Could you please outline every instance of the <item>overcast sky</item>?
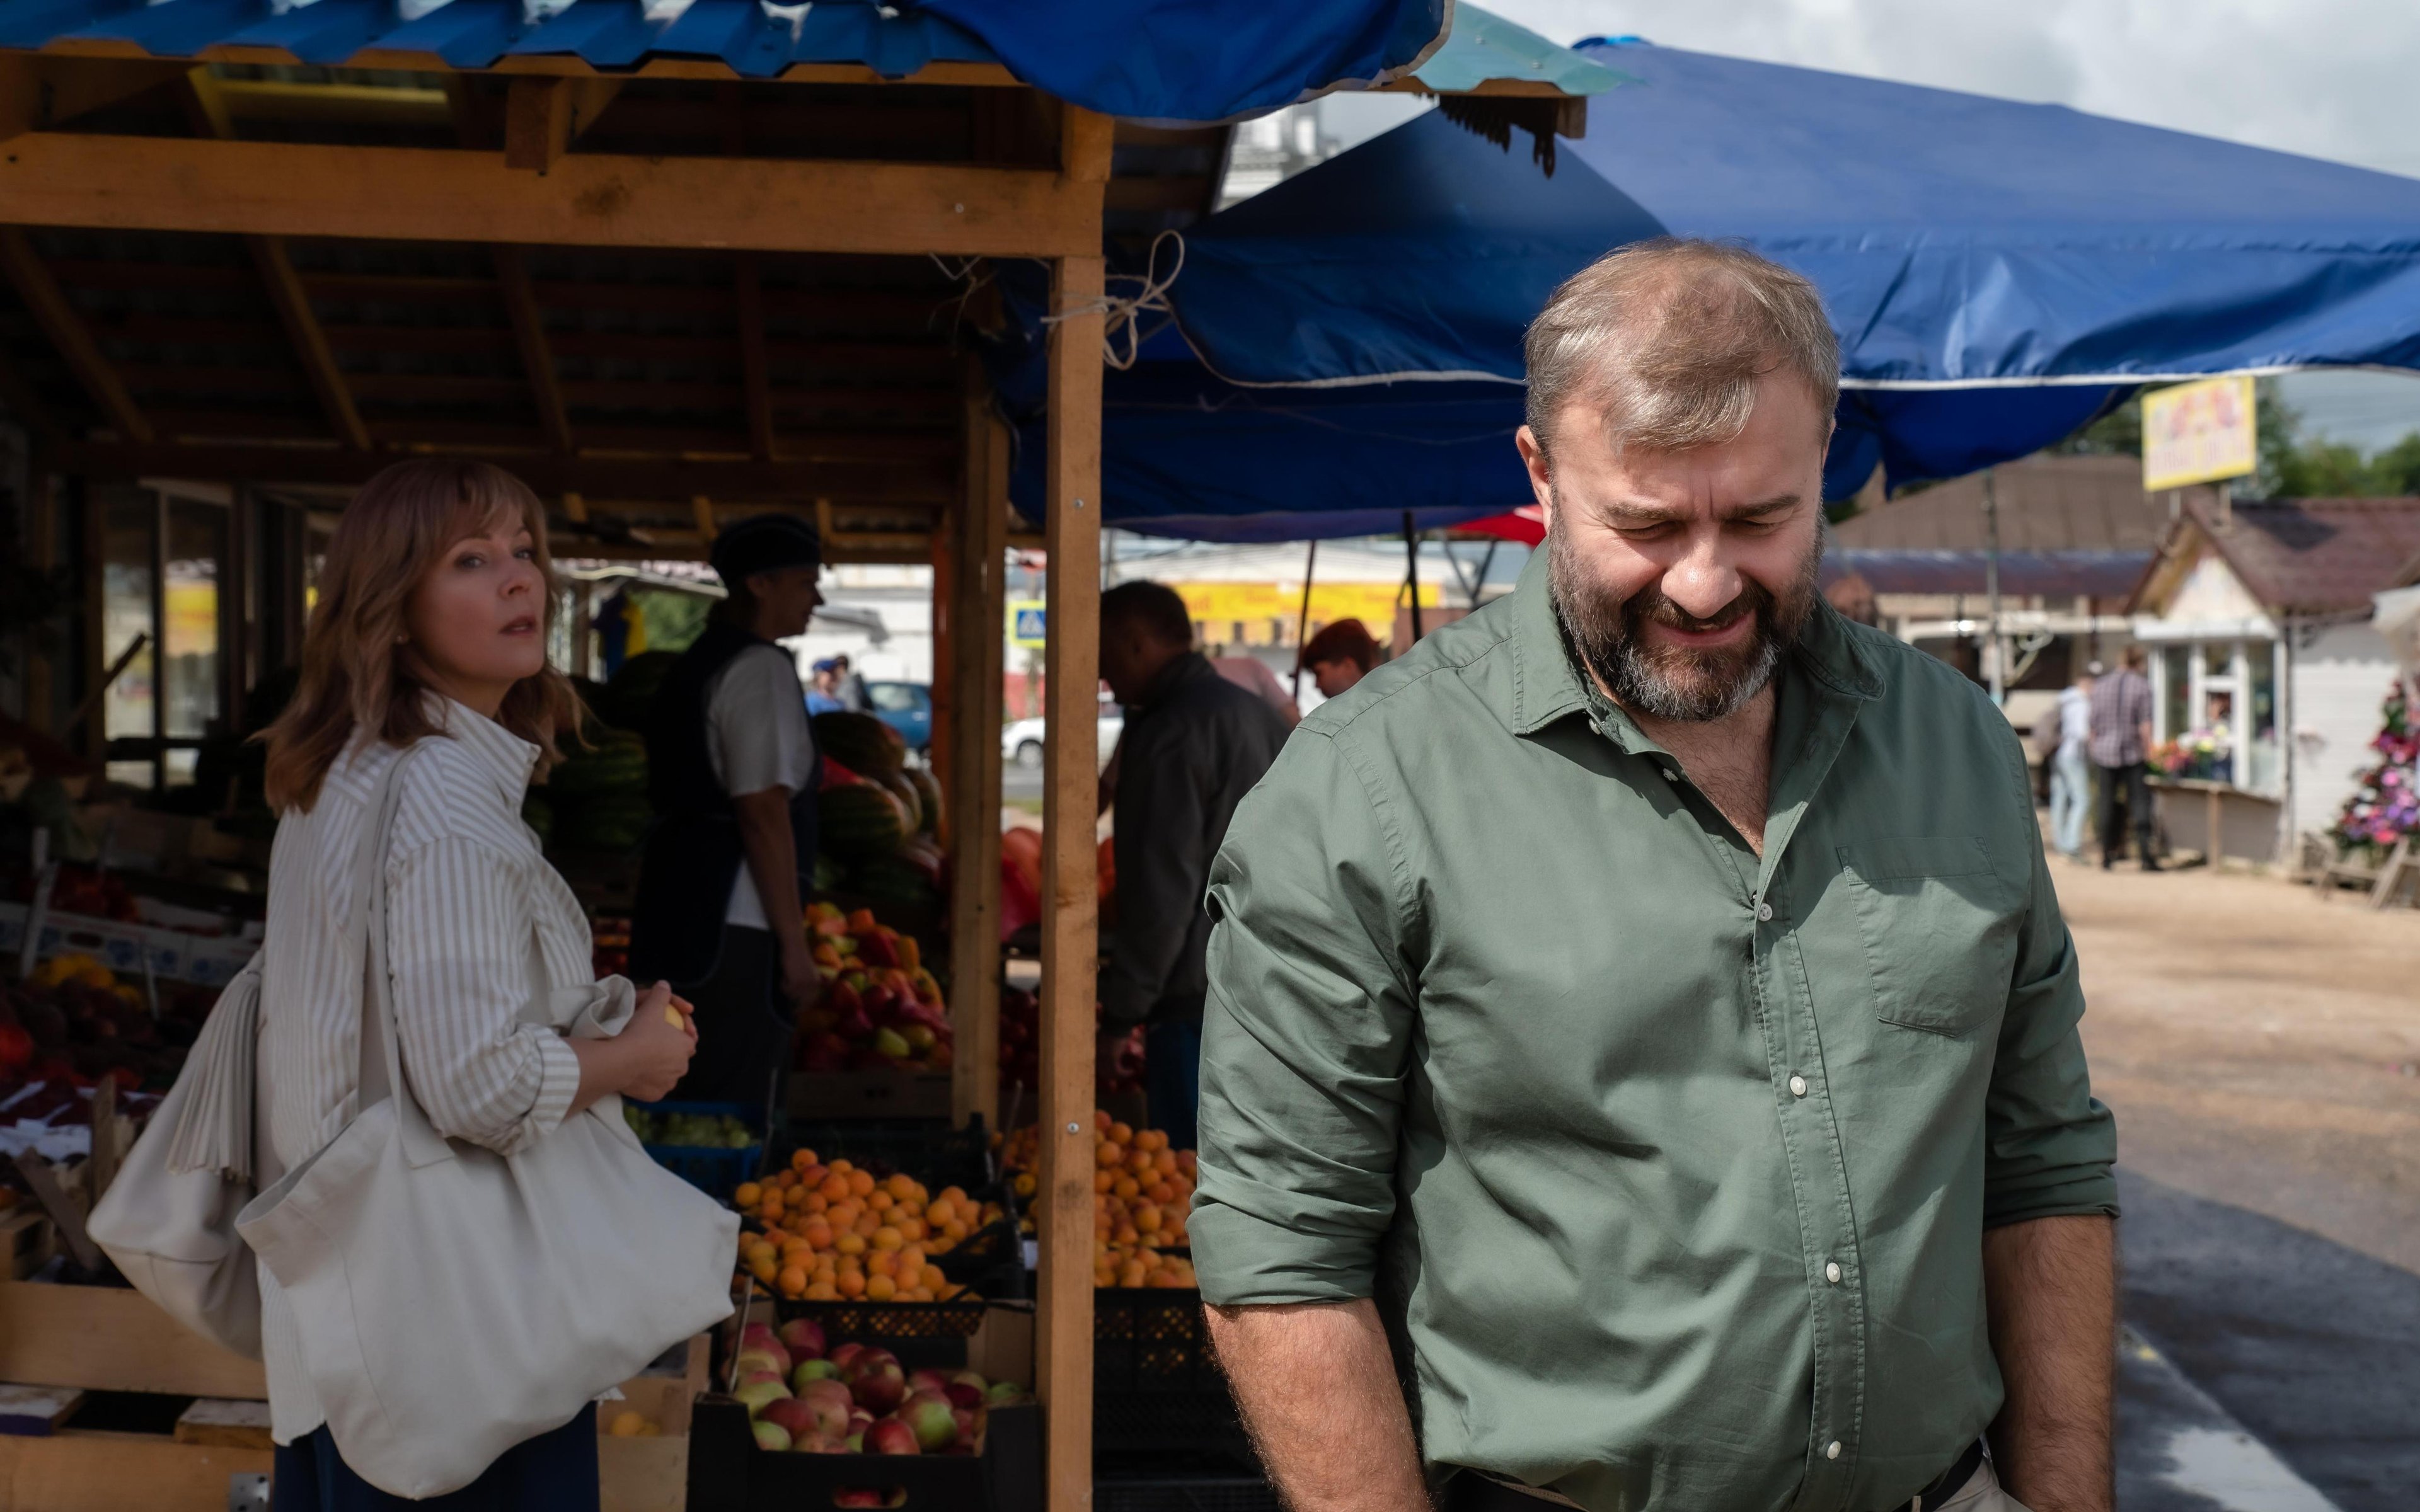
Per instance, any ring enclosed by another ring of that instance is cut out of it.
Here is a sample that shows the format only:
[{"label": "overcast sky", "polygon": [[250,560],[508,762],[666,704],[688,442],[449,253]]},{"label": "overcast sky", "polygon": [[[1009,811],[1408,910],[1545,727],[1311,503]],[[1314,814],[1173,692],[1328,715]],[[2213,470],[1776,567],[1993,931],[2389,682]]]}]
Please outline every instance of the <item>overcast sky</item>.
[{"label": "overcast sky", "polygon": [[[1662,45],[2041,102],[2420,177],[2420,0],[1483,0],[1486,8],[1565,45],[1588,35],[1635,35]],[[2289,376],[2285,396],[2304,414],[2307,429],[2374,450],[2420,426],[2420,378],[2356,373]],[[1394,125],[1421,107],[1406,97],[1330,97],[1322,112],[1330,128],[1352,141]]]}]

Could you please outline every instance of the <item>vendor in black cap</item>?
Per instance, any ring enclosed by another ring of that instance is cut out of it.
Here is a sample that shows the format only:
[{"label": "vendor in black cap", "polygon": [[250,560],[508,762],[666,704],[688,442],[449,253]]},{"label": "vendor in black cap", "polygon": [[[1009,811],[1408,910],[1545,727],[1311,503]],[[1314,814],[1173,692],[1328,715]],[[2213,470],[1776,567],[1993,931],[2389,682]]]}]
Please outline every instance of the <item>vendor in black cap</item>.
[{"label": "vendor in black cap", "polygon": [[709,557],[729,595],[664,678],[647,732],[651,799],[659,818],[644,853],[632,931],[632,968],[643,980],[666,979],[695,1007],[699,1051],[675,1098],[768,1105],[781,1095],[794,1014],[818,997],[821,981],[802,926],[802,898],[814,856],[819,764],[794,656],[775,642],[802,634],[818,604],[821,543],[814,528],[793,516],[767,513],[732,525],[715,538]]}]

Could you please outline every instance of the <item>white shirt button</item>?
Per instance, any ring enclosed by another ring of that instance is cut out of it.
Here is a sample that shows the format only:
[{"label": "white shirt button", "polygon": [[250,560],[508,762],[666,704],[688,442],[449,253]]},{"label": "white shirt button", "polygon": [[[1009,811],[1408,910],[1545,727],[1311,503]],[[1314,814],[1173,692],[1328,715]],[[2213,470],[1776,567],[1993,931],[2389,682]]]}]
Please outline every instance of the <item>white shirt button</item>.
[{"label": "white shirt button", "polygon": [[1808,1084],[1803,1076],[1794,1074],[1789,1078],[1788,1086],[1793,1096],[1802,1097],[1807,1095]]},{"label": "white shirt button", "polygon": [[1768,922],[1772,920],[1775,915],[1775,910],[1769,903],[1760,903],[1757,908],[1757,916],[1760,920]]},{"label": "white shirt button", "polygon": [[1839,1458],[1842,1451],[1842,1445],[1839,1441],[1834,1441],[1825,1445],[1824,1454],[1827,1459],[1836,1460]]},{"label": "white shirt button", "polygon": [[1842,1269],[1838,1262],[1828,1262],[1824,1269],[1824,1273],[1828,1282],[1838,1285],[1842,1279],[1843,1273]]},{"label": "white shirt button", "polygon": [[1668,781],[1678,782],[1679,779],[1678,774],[1672,769],[1668,767],[1663,769],[1663,777]]}]

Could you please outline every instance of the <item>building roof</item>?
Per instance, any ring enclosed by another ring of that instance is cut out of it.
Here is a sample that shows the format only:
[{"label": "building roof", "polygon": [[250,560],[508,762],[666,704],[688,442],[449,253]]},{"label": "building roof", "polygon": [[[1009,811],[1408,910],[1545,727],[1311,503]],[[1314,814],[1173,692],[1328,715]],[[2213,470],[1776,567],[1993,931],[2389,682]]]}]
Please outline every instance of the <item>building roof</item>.
[{"label": "building roof", "polygon": [[[1996,565],[1999,592],[2011,597],[2090,597],[2116,600],[2129,595],[2153,557],[2149,550],[2119,551],[2073,550],[2070,551],[2003,551]],[[1828,553],[1825,568],[1859,578],[1876,594],[1979,595],[1988,593],[1993,578],[1983,550],[1849,549]]]},{"label": "building roof", "polygon": [[[2144,494],[2140,461],[2131,456],[2035,455],[1993,469],[2001,550],[2007,554],[2083,551],[2154,552],[2169,521],[2165,502]],[[1853,550],[1979,552],[1986,548],[1983,474],[1978,473],[1908,494],[1860,513],[1835,527],[1841,547]]]},{"label": "building roof", "polygon": [[2325,614],[2370,610],[2372,594],[2396,585],[2400,568],[2420,555],[2420,498],[2291,500],[2233,505],[2230,519],[2222,524],[2215,497],[2204,492],[2187,492],[2181,519],[2164,550],[2164,562],[2136,594],[2137,606],[2161,595],[2166,580],[2198,556],[2196,543],[2206,541],[2261,605],[2272,613]]}]

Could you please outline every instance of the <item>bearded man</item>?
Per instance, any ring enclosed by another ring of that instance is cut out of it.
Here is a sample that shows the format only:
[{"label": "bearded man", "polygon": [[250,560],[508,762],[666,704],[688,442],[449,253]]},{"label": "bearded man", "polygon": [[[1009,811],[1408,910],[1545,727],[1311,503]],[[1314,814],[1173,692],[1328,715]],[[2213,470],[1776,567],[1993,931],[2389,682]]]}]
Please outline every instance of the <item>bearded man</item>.
[{"label": "bearded man", "polygon": [[1558,289],[1528,335],[1528,423],[1516,439],[1549,532],[1516,589],[1312,713],[1235,817],[1213,874],[1194,1257],[1216,1342],[1248,1427],[1293,1512],[1581,1507],[1595,1512],[2107,1512],[2114,1331],[2112,1121],[2088,1092],[2076,959],[2044,863],[2023,750],[2000,711],[1952,668],[1838,616],[1818,594],[1823,465],[1838,390],[1837,346],[1814,288],[1736,247],[1664,240],[1612,254]]}]

